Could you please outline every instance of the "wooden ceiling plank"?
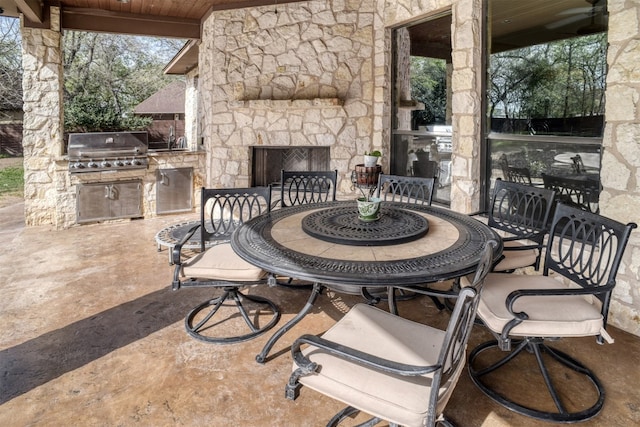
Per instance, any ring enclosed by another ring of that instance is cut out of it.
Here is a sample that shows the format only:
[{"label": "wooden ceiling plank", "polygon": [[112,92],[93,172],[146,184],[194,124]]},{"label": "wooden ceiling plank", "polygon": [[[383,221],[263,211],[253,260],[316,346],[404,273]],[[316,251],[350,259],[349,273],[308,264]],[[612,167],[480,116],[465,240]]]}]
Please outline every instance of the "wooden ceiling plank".
[{"label": "wooden ceiling plank", "polygon": [[157,16],[112,12],[96,9],[86,9],[64,8],[62,12],[62,27],[69,30],[92,31],[162,37],[171,37],[191,39],[200,39],[200,20],[179,18],[164,16]]}]

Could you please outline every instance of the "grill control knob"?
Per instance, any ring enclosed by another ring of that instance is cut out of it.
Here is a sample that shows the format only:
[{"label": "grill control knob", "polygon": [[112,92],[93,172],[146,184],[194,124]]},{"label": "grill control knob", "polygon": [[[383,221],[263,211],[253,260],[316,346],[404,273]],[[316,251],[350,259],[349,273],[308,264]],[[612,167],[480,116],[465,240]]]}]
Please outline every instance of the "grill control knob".
[{"label": "grill control knob", "polygon": [[135,158],[132,162],[132,165],[138,166],[142,165],[142,162],[140,160],[136,159]]},{"label": "grill control knob", "polygon": [[105,160],[105,162],[104,160],[101,164],[102,167],[111,167],[111,163],[109,163],[109,162]]},{"label": "grill control knob", "polygon": [[125,166],[129,166],[131,165],[131,161],[129,160],[125,160],[124,163]]},{"label": "grill control knob", "polygon": [[124,164],[122,160],[116,160],[114,164],[116,165],[114,166],[124,166]]},{"label": "grill control knob", "polygon": [[98,166],[97,162],[91,161],[86,165],[90,168],[97,168]]},{"label": "grill control knob", "polygon": [[85,168],[85,165],[84,164],[80,162],[77,162],[72,165],[72,167],[77,169],[81,169]]}]

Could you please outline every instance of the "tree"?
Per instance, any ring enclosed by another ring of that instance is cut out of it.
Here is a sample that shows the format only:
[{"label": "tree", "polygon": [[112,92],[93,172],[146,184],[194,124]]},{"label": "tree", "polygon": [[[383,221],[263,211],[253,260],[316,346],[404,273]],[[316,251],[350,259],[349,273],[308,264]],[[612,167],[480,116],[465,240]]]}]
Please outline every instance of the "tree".
[{"label": "tree", "polygon": [[22,75],[21,52],[21,43],[19,23],[18,19],[6,17],[0,17],[0,110],[4,109],[11,110],[18,110],[22,108]]},{"label": "tree", "polygon": [[141,129],[149,125],[149,119],[133,116],[133,110],[136,105],[177,77],[162,75],[162,68],[182,45],[183,41],[172,39],[159,39],[144,37],[70,31],[65,33],[63,40],[64,52],[64,96],[65,130],[69,132],[110,131],[128,129]]},{"label": "tree", "polygon": [[424,104],[426,109],[413,112],[413,120],[418,124],[444,123],[446,118],[446,61],[430,58],[412,56],[410,60],[411,90],[412,98]]},{"label": "tree", "polygon": [[491,117],[502,116],[515,119],[550,118],[566,118],[580,116],[602,115],[604,111],[604,95],[606,72],[606,33],[580,37],[498,53],[491,56],[489,98],[490,104],[489,109]]}]

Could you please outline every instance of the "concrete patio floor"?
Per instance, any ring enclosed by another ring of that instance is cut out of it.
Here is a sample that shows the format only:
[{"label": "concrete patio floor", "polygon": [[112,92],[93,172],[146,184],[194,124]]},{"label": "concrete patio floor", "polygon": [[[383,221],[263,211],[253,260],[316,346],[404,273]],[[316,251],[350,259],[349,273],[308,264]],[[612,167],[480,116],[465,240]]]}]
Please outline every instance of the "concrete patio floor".
[{"label": "concrete patio floor", "polygon": [[[181,216],[74,227],[63,231],[23,227],[21,203],[0,208],[0,236],[4,245],[0,255],[1,294],[0,321],[4,328],[0,341],[0,425],[5,426],[206,426],[322,426],[343,406],[303,387],[300,398],[294,402],[284,399],[284,387],[292,365],[288,345],[303,332],[319,333],[331,326],[359,298],[329,292],[321,297],[310,315],[276,344],[270,360],[262,366],[253,360],[270,335],[244,343],[223,346],[203,343],[188,337],[182,320],[189,309],[218,292],[211,289],[184,289],[174,292],[169,287],[172,272],[165,251],[158,253],[153,235],[162,228],[186,218]],[[592,368],[604,383],[608,395],[601,415],[581,426],[628,426],[640,424],[640,338],[610,327],[615,344],[599,346],[592,337],[561,341],[556,345]],[[545,424],[508,411],[488,399],[472,384],[465,371],[445,412],[459,426],[534,426]],[[297,312],[307,299],[306,291],[264,287],[250,289],[249,293],[267,296],[279,304],[283,313],[279,326]],[[439,312],[427,297],[399,303],[403,316],[444,327],[449,313]],[[475,326],[471,340],[472,347],[490,337],[481,326]],[[508,387],[522,387],[526,384],[512,382]]]}]

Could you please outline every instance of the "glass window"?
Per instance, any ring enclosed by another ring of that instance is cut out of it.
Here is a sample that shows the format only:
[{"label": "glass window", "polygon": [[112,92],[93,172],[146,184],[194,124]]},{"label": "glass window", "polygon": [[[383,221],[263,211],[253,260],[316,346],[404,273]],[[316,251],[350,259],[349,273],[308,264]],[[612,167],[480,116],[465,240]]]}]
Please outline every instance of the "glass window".
[{"label": "glass window", "polygon": [[390,173],[400,175],[430,177],[436,177],[436,188],[433,201],[448,206],[450,202],[451,170],[451,95],[449,82],[451,73],[451,13],[447,12],[395,30],[393,36],[394,45],[395,79],[393,89],[394,106],[391,163]]},{"label": "glass window", "polygon": [[509,168],[518,168],[529,174],[533,185],[544,185],[543,175],[581,179],[599,185],[600,156],[604,122],[604,99],[606,75],[606,0],[533,0],[525,3],[502,0],[489,0],[490,55],[488,61],[487,108],[488,126],[488,164],[489,184],[497,178],[514,179]]}]

